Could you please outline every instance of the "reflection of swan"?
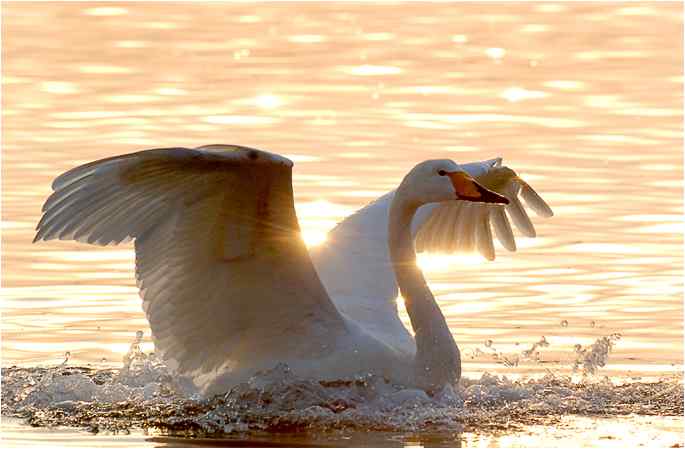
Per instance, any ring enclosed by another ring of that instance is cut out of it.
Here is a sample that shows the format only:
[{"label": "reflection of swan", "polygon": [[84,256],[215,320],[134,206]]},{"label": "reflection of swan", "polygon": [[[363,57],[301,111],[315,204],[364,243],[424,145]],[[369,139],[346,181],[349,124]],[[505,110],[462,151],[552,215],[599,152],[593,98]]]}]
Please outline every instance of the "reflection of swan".
[{"label": "reflection of swan", "polygon": [[[425,161],[410,171],[396,190],[344,221],[330,235],[330,244],[314,252],[317,267],[330,292],[325,290],[299,234],[291,184],[292,162],[277,155],[243,147],[212,145],[194,149],[148,150],[89,163],[66,172],[53,182],[54,193],[46,200],[35,240],[71,239],[104,245],[135,239],[136,276],[156,347],[177,372],[191,377],[204,393],[217,393],[278,362],[285,362],[300,376],[319,378],[343,378],[370,371],[400,383],[432,391],[460,379],[460,355],[444,318],[415,262],[412,219],[422,204],[441,203],[422,207],[413,224],[420,223],[416,245],[428,249],[468,247],[473,241],[488,258],[493,256],[487,213],[498,219],[499,236],[510,248],[514,237],[500,207],[484,203],[508,203],[506,198],[481,186],[461,167],[449,160]],[[544,213],[545,204],[507,168],[495,169],[496,160],[465,167],[509,196],[515,222],[533,230],[511,187],[523,185],[527,197]],[[405,301],[416,339],[411,337],[397,317],[395,277]]]}]

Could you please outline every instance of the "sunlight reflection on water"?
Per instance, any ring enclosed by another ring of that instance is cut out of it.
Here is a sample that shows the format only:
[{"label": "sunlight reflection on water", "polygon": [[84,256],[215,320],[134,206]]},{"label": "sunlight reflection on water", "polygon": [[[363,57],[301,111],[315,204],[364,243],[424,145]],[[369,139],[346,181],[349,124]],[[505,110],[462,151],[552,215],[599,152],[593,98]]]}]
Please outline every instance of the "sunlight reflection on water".
[{"label": "sunlight reflection on water", "polygon": [[[487,262],[477,255],[419,257],[462,351],[483,347],[485,335],[499,345],[530,344],[545,334],[552,345],[544,351],[551,359],[610,330],[623,333],[605,372],[616,376],[682,371],[682,41],[681,7],[677,5],[466,4],[382,6],[308,4],[295,14],[286,14],[287,5],[179,4],[163,8],[150,4],[123,7],[68,4],[4,4],[3,23],[9,37],[3,44],[3,365],[52,362],[70,349],[73,363],[96,363],[122,351],[133,329],[144,329],[148,345],[149,333],[135,288],[132,249],[88,247],[70,242],[31,245],[33,230],[53,177],[79,163],[149,147],[190,146],[223,142],[253,146],[285,154],[295,161],[294,186],[304,241],[323,245],[326,231],[355,210],[395,187],[412,165],[426,158],[450,157],[462,162],[501,156],[539,191],[557,213],[550,219],[534,218],[538,239],[519,238],[517,254],[497,246],[497,261]],[[540,365],[523,363],[514,369],[493,363],[488,369],[520,374],[540,372]],[[465,372],[481,372],[483,360],[465,361]]]}]

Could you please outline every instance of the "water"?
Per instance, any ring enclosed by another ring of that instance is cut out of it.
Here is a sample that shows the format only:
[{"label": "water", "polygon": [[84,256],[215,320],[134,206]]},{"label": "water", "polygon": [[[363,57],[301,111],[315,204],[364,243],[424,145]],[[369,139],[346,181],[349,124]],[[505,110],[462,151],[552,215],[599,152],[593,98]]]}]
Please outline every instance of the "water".
[{"label": "water", "polygon": [[[585,378],[579,382],[569,377],[550,372],[538,379],[515,380],[485,373],[479,380],[463,379],[456,390],[450,386],[431,397],[422,391],[391,384],[383,378],[372,375],[334,381],[319,382],[300,378],[283,364],[255,375],[248,382],[238,385],[223,395],[207,398],[182,394],[183,387],[155,356],[142,353],[136,339],[124,359],[124,367],[119,370],[70,367],[65,363],[53,368],[9,368],[4,370],[2,390],[3,415],[20,419],[36,427],[67,426],[85,429],[92,434],[131,435],[131,430],[156,435],[244,442],[257,439],[288,444],[382,445],[407,443],[415,435],[421,436],[426,444],[452,444],[462,440],[462,434],[493,436],[499,433],[519,433],[534,426],[559,426],[565,415],[617,417],[620,421],[628,415],[634,420],[656,417],[665,430],[661,441],[676,440],[682,429],[683,402],[682,378],[661,379],[657,382],[628,382],[620,384],[607,378]],[[362,431],[374,433],[363,439]],[[614,439],[627,436],[609,436]]]},{"label": "water", "polygon": [[[420,261],[464,356],[465,390],[454,393],[462,399],[470,384],[482,385],[484,374],[548,386],[552,375],[578,385],[610,381],[599,419],[593,409],[553,410],[548,421],[529,422],[538,412],[509,398],[525,412],[516,417],[517,428],[493,430],[501,400],[480,426],[423,428],[399,412],[382,412],[384,422],[397,418],[398,428],[342,436],[357,444],[423,444],[560,445],[580,428],[587,444],[610,446],[653,435],[661,445],[681,443],[682,410],[657,410],[647,418],[645,409],[614,403],[628,387],[641,407],[662,391],[682,391],[683,350],[682,263],[682,7],[678,4],[409,4],[405,5],[289,4],[143,4],[119,5],[72,4],[3,4],[3,50],[2,257],[3,269],[2,366],[53,370],[69,356],[63,370],[85,369],[83,376],[120,367],[138,329],[144,330],[139,350],[149,354],[153,349],[134,283],[132,247],[98,248],[67,242],[32,245],[33,230],[53,177],[79,163],[146,148],[232,142],[283,153],[295,161],[294,189],[305,241],[319,244],[335,222],[394,187],[411,166],[426,158],[449,157],[462,162],[501,156],[549,202],[556,214],[552,219],[534,219],[539,238],[519,238],[519,251],[512,254],[497,246],[497,260],[489,263],[476,256],[425,256]],[[16,445],[40,442],[44,434],[3,419],[4,434]],[[146,444],[176,444],[132,431],[134,436],[108,435],[106,444],[127,445],[136,434]],[[464,414],[452,406],[434,402],[417,409],[459,418]],[[83,433],[48,433],[65,445],[80,444]],[[25,380],[42,372],[4,370],[3,376]],[[250,433],[236,438],[277,440],[284,435]],[[49,419],[54,400],[38,407]],[[297,444],[322,443],[311,435]],[[562,395],[560,405],[574,402]]]}]

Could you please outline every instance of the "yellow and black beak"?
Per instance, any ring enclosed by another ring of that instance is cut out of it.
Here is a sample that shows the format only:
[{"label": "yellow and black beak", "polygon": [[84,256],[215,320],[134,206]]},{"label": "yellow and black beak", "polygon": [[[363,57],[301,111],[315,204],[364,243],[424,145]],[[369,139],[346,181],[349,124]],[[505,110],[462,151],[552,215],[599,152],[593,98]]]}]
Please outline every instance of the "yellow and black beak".
[{"label": "yellow and black beak", "polygon": [[509,200],[505,197],[484,187],[477,182],[468,174],[464,172],[459,171],[457,172],[448,172],[447,175],[450,179],[455,190],[457,199],[468,201],[477,202],[503,204],[509,204]]}]

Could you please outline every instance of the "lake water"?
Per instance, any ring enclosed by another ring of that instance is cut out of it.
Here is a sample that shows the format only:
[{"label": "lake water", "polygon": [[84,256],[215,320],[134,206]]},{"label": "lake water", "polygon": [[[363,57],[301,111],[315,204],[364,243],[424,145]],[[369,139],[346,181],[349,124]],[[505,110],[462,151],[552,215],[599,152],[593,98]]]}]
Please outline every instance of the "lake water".
[{"label": "lake water", "polygon": [[[494,263],[475,256],[425,256],[420,261],[464,356],[464,377],[478,380],[484,372],[516,379],[555,375],[582,378],[582,368],[573,373],[577,344],[586,349],[600,338],[617,334],[607,364],[590,378],[609,377],[615,384],[681,381],[683,368],[683,113],[682,5],[678,3],[394,4],[159,4],[3,3],[2,136],[2,367],[57,366],[70,353],[68,366],[119,368],[137,330],[144,331],[143,351],[153,350],[135,285],[132,246],[101,248],[70,242],[30,243],[53,177],[77,164],[147,148],[232,143],[279,152],[294,160],[294,187],[305,242],[319,245],[336,222],[396,186],[411,167],[424,159],[448,157],[460,163],[500,156],[541,194],[556,212],[552,219],[534,218],[538,238],[518,237],[519,251],[511,254],[498,245]],[[548,425],[525,423],[523,431],[480,433],[472,428],[458,438],[386,434],[354,436],[358,444],[434,444],[448,442],[509,446],[564,445],[578,429],[594,428],[582,444],[612,446],[655,434],[646,444],[682,444],[682,416],[603,417],[572,415]],[[53,441],[73,445],[176,444],[150,437],[91,437],[81,433],[29,430],[19,421],[4,421],[3,436],[16,445]],[[544,336],[549,346],[539,348],[538,360],[521,355]],[[325,443],[312,439],[285,444]]]}]

